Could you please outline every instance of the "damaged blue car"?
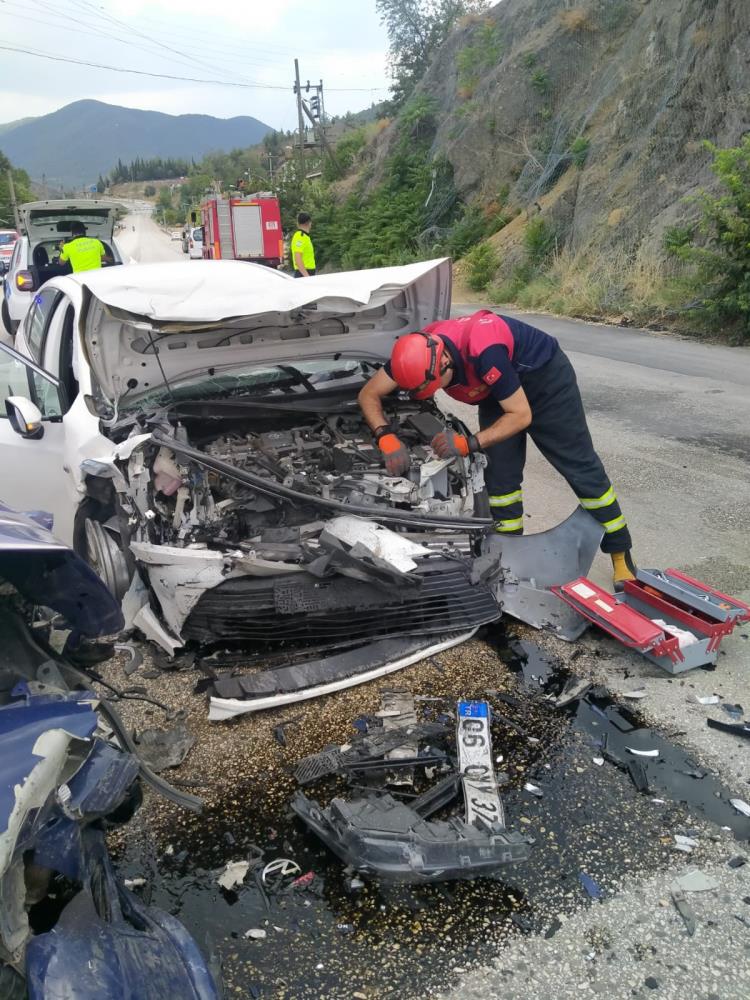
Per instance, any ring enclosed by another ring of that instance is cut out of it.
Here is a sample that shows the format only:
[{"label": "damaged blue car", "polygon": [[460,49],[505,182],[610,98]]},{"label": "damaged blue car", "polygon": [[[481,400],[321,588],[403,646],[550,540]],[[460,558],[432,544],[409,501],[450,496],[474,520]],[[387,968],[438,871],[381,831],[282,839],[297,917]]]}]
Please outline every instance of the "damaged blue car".
[{"label": "damaged blue car", "polygon": [[[162,1000],[166,996],[212,1000],[220,996],[219,987],[197,945],[179,920],[146,904],[119,881],[107,852],[106,831],[129,820],[140,804],[142,781],[187,808],[199,810],[201,801],[172,788],[142,763],[114,707],[96,694],[75,653],[89,640],[117,631],[122,625],[120,606],[88,565],[50,535],[42,515],[19,515],[0,504],[0,998],[40,1000]],[[43,629],[37,627],[40,606],[64,619],[62,652],[56,652]]]}]

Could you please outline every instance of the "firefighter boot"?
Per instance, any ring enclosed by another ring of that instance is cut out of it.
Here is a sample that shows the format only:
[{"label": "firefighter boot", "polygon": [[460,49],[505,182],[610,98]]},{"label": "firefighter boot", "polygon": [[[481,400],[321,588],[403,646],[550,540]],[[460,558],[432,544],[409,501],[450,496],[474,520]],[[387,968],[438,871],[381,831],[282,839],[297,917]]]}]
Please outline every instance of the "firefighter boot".
[{"label": "firefighter boot", "polygon": [[623,552],[611,553],[611,557],[613,569],[613,576],[615,592],[621,592],[624,588],[625,581],[635,579],[636,567],[630,552]]}]

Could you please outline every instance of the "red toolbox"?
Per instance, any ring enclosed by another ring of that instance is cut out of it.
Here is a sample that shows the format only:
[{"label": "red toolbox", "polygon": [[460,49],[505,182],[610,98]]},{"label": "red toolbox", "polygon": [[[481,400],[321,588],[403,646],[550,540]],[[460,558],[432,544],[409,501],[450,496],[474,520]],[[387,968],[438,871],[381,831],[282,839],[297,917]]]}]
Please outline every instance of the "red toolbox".
[{"label": "red toolbox", "polygon": [[696,667],[715,663],[721,639],[732,631],[738,623],[750,621],[750,606],[724,594],[674,569],[662,570],[638,570],[636,579],[625,583],[624,593],[614,595],[607,593],[585,577],[551,588],[563,601],[629,648],[634,649],[673,675]]}]

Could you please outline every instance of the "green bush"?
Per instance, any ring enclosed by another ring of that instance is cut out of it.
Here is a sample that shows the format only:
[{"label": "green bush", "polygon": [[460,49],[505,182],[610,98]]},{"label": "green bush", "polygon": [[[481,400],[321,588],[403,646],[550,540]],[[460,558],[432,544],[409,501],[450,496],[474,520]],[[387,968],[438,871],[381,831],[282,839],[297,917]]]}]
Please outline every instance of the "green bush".
[{"label": "green bush", "polygon": [[701,290],[701,303],[705,314],[722,325],[731,324],[738,339],[750,339],[750,136],[745,136],[740,146],[722,150],[707,141],[704,145],[713,155],[712,168],[725,192],[717,196],[704,191],[693,200],[699,204],[702,214],[698,229],[706,242],[702,246],[693,242],[674,249],[678,257],[696,265],[696,280]]},{"label": "green bush", "polygon": [[502,53],[502,38],[499,27],[495,24],[485,23],[479,29],[472,38],[471,42],[458,52],[456,59],[456,64],[459,88],[469,91],[473,90],[483,75],[500,60]]},{"label": "green bush", "polygon": [[366,144],[366,133],[364,129],[358,129],[343,135],[336,146],[333,159],[326,157],[323,167],[323,179],[329,183],[345,176],[351,169],[357,156]]},{"label": "green bush", "polygon": [[681,252],[692,243],[695,235],[695,226],[688,226],[674,225],[667,228],[664,233],[662,242],[665,250],[672,256],[681,256]]},{"label": "green bush", "polygon": [[156,187],[152,185],[146,185],[144,188],[144,197],[150,198],[156,196]]},{"label": "green bush", "polygon": [[550,81],[547,73],[544,69],[540,68],[532,72],[530,79],[531,85],[541,94],[547,94],[550,89]]},{"label": "green bush", "polygon": [[578,136],[573,142],[570,147],[570,151],[573,162],[577,168],[582,169],[585,164],[588,154],[590,145],[590,141],[582,136]]},{"label": "green bush", "polygon": [[523,237],[523,243],[530,261],[536,265],[543,264],[549,257],[555,248],[557,240],[557,234],[554,228],[541,216],[536,216],[527,224]]},{"label": "green bush", "polygon": [[488,294],[490,301],[494,303],[516,302],[520,293],[533,279],[535,275],[534,267],[527,261],[517,265],[505,279],[489,287]]},{"label": "green bush", "polygon": [[496,251],[489,243],[480,243],[473,247],[465,257],[467,282],[470,288],[475,291],[481,291],[485,289],[499,267],[499,261]]}]

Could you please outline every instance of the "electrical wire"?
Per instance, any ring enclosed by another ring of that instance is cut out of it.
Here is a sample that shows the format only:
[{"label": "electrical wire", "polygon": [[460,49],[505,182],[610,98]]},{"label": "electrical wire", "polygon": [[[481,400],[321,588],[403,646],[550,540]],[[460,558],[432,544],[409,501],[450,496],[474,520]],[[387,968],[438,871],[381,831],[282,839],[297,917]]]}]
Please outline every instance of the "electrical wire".
[{"label": "electrical wire", "polygon": [[[0,51],[8,51],[62,63],[77,65],[121,73],[161,79],[247,89],[273,90],[286,92],[292,89],[285,85],[252,82],[230,81],[182,76],[171,74],[165,74],[114,66],[66,57],[59,56],[18,46],[0,45]],[[375,93],[386,92],[390,89],[387,85],[379,87],[327,87],[325,91],[347,93],[354,92]]]}]

